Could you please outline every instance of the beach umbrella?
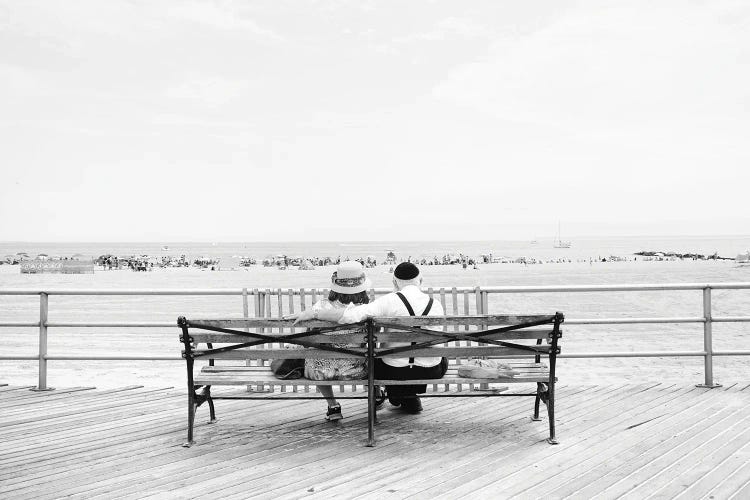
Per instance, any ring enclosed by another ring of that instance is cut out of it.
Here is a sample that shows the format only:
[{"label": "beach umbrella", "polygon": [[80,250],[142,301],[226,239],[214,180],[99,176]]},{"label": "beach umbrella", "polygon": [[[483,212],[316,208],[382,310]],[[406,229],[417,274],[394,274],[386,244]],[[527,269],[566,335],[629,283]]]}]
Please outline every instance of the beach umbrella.
[{"label": "beach umbrella", "polygon": [[15,255],[19,256],[28,257],[29,255],[27,253],[23,252],[19,252]]}]

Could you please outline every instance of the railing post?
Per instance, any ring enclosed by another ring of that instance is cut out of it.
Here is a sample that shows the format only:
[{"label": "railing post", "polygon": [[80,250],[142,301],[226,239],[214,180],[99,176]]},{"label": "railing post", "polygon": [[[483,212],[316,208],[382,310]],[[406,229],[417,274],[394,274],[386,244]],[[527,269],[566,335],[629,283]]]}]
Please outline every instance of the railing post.
[{"label": "railing post", "polygon": [[[249,309],[248,296],[248,292],[247,288],[243,288],[242,291],[243,313],[243,318],[248,320],[249,316]],[[246,328],[242,329],[246,332],[250,332],[248,328]]]},{"label": "railing post", "polygon": [[697,387],[714,388],[721,387],[721,384],[714,383],[713,376],[713,356],[712,333],[712,315],[711,292],[711,288],[707,286],[703,288],[703,305],[704,327],[704,384],[697,384]]},{"label": "railing post", "polygon": [[40,299],[39,333],[38,352],[38,386],[30,390],[35,391],[47,391],[54,389],[47,387],[47,343],[48,337],[47,332],[48,310],[48,294],[44,292],[40,292]]},{"label": "railing post", "polygon": [[[477,300],[476,305],[476,315],[484,315],[488,314],[486,305],[487,303],[487,291],[482,291],[480,287],[476,287],[475,291]],[[479,386],[479,390],[486,391],[492,390],[488,383],[481,383]],[[488,328],[490,326],[487,324],[483,324],[478,327],[483,330]],[[480,345],[485,345],[485,344],[480,342]]]},{"label": "railing post", "polygon": [[[249,311],[248,292],[247,288],[243,286],[242,290],[242,294],[243,318],[245,319],[249,319]],[[246,360],[245,362],[246,366],[251,366],[251,360]],[[248,392],[252,390],[252,386],[246,386],[246,389]],[[249,332],[249,328],[242,328],[245,333]]]}]

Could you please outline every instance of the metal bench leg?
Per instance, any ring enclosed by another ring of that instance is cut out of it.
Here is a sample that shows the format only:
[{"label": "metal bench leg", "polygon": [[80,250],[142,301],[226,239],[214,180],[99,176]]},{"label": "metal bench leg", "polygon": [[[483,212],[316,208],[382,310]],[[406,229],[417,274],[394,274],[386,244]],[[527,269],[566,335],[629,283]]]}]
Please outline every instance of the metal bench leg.
[{"label": "metal bench leg", "polygon": [[366,447],[375,447],[374,429],[374,425],[376,417],[375,403],[374,398],[374,388],[369,384],[368,391],[368,437]]},{"label": "metal bench leg", "polygon": [[555,417],[554,410],[556,374],[555,376],[556,361],[556,357],[559,351],[558,346],[558,340],[561,334],[559,328],[560,323],[563,321],[563,314],[558,312],[555,316],[555,321],[549,358],[550,375],[547,390],[547,401],[546,401],[548,412],[550,435],[547,440],[549,444],[558,444],[555,434]]},{"label": "metal bench leg", "polygon": [[372,324],[372,320],[368,320],[367,325],[367,350],[368,372],[368,435],[366,447],[375,447],[374,428],[376,417],[375,392],[374,387],[374,373],[375,369],[374,346],[375,338]]},{"label": "metal bench leg", "polygon": [[[530,420],[535,421],[540,421],[541,419],[539,416],[539,409],[540,405],[541,395],[544,390],[543,384],[537,382],[537,392],[535,400],[534,411],[533,418]],[[535,363],[539,365],[541,357],[538,354],[535,358]],[[541,345],[543,339],[537,339],[536,345]]]},{"label": "metal bench leg", "polygon": [[210,415],[210,419],[208,423],[211,424],[215,423],[217,420],[215,413],[214,403],[210,392],[211,386],[205,386],[204,393],[209,406]]},{"label": "metal bench leg", "polygon": [[535,399],[534,409],[534,413],[531,419],[533,421],[542,421],[539,415],[539,411],[541,398],[542,384],[538,383],[537,392]]},{"label": "metal bench leg", "polygon": [[194,425],[195,413],[196,408],[194,394],[194,389],[190,388],[188,396],[188,428],[187,441],[183,445],[183,447],[190,447],[194,443],[193,438],[193,429]]},{"label": "metal bench leg", "polygon": [[550,436],[547,440],[548,443],[553,445],[558,444],[558,442],[555,436],[555,429],[554,406],[554,384],[550,384],[548,391],[549,391],[549,398],[547,402],[548,416],[549,420]]},{"label": "metal bench leg", "polygon": [[192,340],[189,335],[187,321],[184,317],[179,317],[177,323],[182,331],[182,341],[185,350],[183,356],[186,361],[187,375],[188,403],[188,430],[187,441],[183,443],[183,447],[190,447],[193,443],[193,429],[196,405],[196,399],[195,386],[193,382],[193,375],[194,361],[192,355]]}]

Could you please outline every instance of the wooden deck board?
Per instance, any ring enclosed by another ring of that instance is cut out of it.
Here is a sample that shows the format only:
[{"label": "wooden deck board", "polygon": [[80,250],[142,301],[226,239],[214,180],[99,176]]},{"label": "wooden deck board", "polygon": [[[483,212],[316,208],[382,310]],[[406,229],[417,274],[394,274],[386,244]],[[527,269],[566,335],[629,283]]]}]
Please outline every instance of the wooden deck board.
[{"label": "wooden deck board", "polygon": [[[535,455],[527,455],[512,443],[508,447],[487,457],[473,457],[470,465],[483,467],[504,466],[508,472],[502,477],[502,485],[494,485],[497,479],[490,476],[470,476],[470,467],[461,475],[456,475],[440,485],[434,485],[425,491],[438,497],[444,491],[455,491],[459,495],[468,495],[477,490],[486,489],[495,490],[501,486],[510,488],[523,482],[528,483],[528,478],[523,477],[526,467],[533,467],[539,463],[544,464],[549,457],[564,452],[560,446],[543,448]],[[597,436],[604,430],[612,427],[611,420],[622,417],[623,413],[617,410],[628,404],[632,404],[632,397],[648,391],[649,400],[639,399],[639,406],[643,406],[659,396],[660,392],[648,386],[637,386],[623,390],[612,389],[601,394],[584,408],[576,408],[571,417],[575,423],[570,427],[577,437],[573,453],[564,455],[566,460],[577,457],[577,454],[591,436]],[[538,439],[543,440],[545,435],[540,433]],[[561,419],[561,425],[566,421]],[[558,438],[562,441],[563,435]]]},{"label": "wooden deck board", "polygon": [[[103,458],[108,458],[110,454],[125,459],[136,458],[144,455],[143,444],[140,438],[142,434],[138,430],[122,435],[122,432],[112,432],[107,429],[105,440],[106,446],[97,446],[97,449],[89,449],[87,453],[81,453],[83,462],[89,462]],[[170,432],[170,424],[176,419],[172,407],[157,413],[149,413],[145,420],[152,424],[147,427],[153,429],[162,426]],[[52,474],[59,473],[61,466],[65,467],[67,460],[68,453],[64,453],[43,461],[36,460],[33,465],[39,469],[52,469]],[[167,447],[175,445],[173,434],[168,434],[168,446],[159,446],[157,452],[172,455]],[[66,439],[63,444],[70,448],[70,441]],[[287,402],[279,402],[278,405],[283,405]],[[90,440],[84,437],[84,443]],[[46,474],[51,475],[50,471],[46,470]],[[185,396],[178,395],[181,400]],[[69,468],[76,466],[68,464]],[[121,421],[118,427],[122,427]],[[113,431],[119,431],[116,427]],[[149,435],[154,434],[150,431]]]},{"label": "wooden deck board", "polygon": [[[710,454],[697,457],[693,457],[694,463],[683,464],[683,471],[676,477],[670,477],[663,487],[655,492],[659,498],[672,498],[695,484],[700,480],[706,478],[709,472],[716,470],[721,466],[726,466],[728,461],[737,456],[738,451],[743,448],[743,444],[750,436],[750,427],[738,435],[731,435],[727,432],[723,433],[714,445],[714,449]],[[670,476],[675,475],[673,470]]]},{"label": "wooden deck board", "polygon": [[750,477],[750,443],[745,443],[745,445],[720,463],[714,463],[712,468],[708,471],[699,479],[691,483],[684,491],[684,498],[705,498],[711,496],[715,498],[725,498],[730,495],[716,491],[717,488],[722,487],[728,490],[734,477],[748,481]]},{"label": "wooden deck board", "polygon": [[[213,447],[213,453],[199,453],[189,457],[184,457],[178,461],[176,457],[172,457],[166,456],[167,461],[156,465],[159,469],[159,475],[155,476],[146,483],[147,488],[154,490],[159,488],[163,485],[178,481],[191,481],[195,478],[200,479],[207,479],[220,475],[222,469],[230,469],[240,465],[247,467],[261,466],[266,461],[284,453],[283,447],[295,446],[288,442],[283,443],[276,440],[267,440],[259,442],[254,448],[255,459],[249,458],[247,449],[248,441],[240,429],[239,434],[235,433],[234,438],[224,435],[225,444]],[[132,493],[138,498],[143,496],[143,483],[138,487],[133,488],[133,478],[119,477],[126,485],[132,487],[125,490],[118,490],[118,495]],[[309,422],[313,420],[312,415],[308,414],[305,419]],[[141,470],[124,471],[137,475]],[[231,434],[233,428],[227,429]]]},{"label": "wooden deck board", "polygon": [[277,403],[273,402],[275,403],[270,403],[273,404],[287,404],[285,403]]},{"label": "wooden deck board", "polygon": [[[315,491],[325,491],[324,495],[336,497],[337,493],[331,489],[334,482],[339,485],[344,484],[350,494],[356,493],[352,487],[357,475],[362,474],[348,466],[355,461],[366,469],[371,484],[384,475],[394,475],[402,470],[400,465],[404,459],[404,448],[418,448],[426,444],[437,447],[439,443],[434,434],[421,432],[424,427],[436,425],[449,421],[451,426],[467,434],[478,424],[475,419],[476,401],[464,402],[455,399],[450,403],[441,403],[439,407],[428,408],[429,414],[417,416],[407,415],[391,415],[388,410],[382,411],[380,417],[381,423],[376,431],[381,438],[376,450],[352,449],[334,467],[327,463],[326,457],[317,456],[314,460],[301,462],[290,472],[297,477],[285,482],[283,487],[274,489],[274,493],[282,494],[305,493],[309,487],[305,483],[305,470],[317,467],[321,470],[316,479],[318,484]],[[388,433],[380,433],[380,427],[396,420],[404,429],[401,435],[401,439],[397,439],[396,432]],[[250,492],[260,493],[274,480],[271,476],[259,479]],[[533,401],[528,398],[517,398],[511,402],[519,404],[525,403],[527,409],[526,420],[531,413]],[[242,491],[237,492],[232,488],[221,492],[231,498],[232,494],[242,495]],[[518,414],[516,410],[502,418],[509,419]],[[430,456],[413,463],[423,465]],[[441,451],[439,455],[449,458]],[[241,489],[243,485],[236,485]]]},{"label": "wooden deck board", "polygon": [[[49,421],[54,422],[53,428],[71,422],[78,423],[74,431],[67,431],[65,442],[49,443],[48,438],[49,433],[43,432],[26,435],[24,439],[24,446],[8,453],[4,459],[14,461],[17,456],[33,453],[42,453],[47,456],[51,450],[61,449],[64,453],[79,445],[91,445],[98,446],[98,442],[91,443],[90,436],[92,432],[103,430],[108,440],[117,436],[118,428],[128,425],[125,419],[138,419],[148,421],[152,413],[151,409],[161,409],[165,402],[163,397],[156,394],[146,398],[132,399],[125,402],[120,405],[109,405],[102,407],[83,409],[85,417],[80,414],[75,414],[75,407],[62,414],[48,416]],[[18,430],[23,428],[33,432],[38,425],[47,423],[38,417],[14,422],[7,424],[8,428],[14,431],[7,434],[11,438],[19,434]],[[138,427],[136,432],[142,430],[149,427]]]},{"label": "wooden deck board", "polygon": [[[583,496],[601,486],[594,486],[597,482],[601,483],[618,470],[632,465],[636,459],[652,448],[669,439],[674,439],[682,433],[687,433],[704,421],[708,410],[715,411],[722,408],[723,402],[716,404],[718,392],[708,392],[699,399],[693,399],[693,405],[679,405],[679,401],[674,401],[676,409],[660,417],[649,420],[643,416],[644,424],[634,427],[624,429],[623,435],[613,437],[624,441],[622,446],[611,447],[612,436],[604,435],[601,440],[609,452],[599,455],[599,449],[587,460],[572,468],[577,473],[567,480],[557,480],[548,493],[554,497]],[[653,433],[654,427],[659,427],[661,432]],[[693,393],[695,389],[689,388],[687,393]],[[542,484],[541,491],[547,491]],[[657,414],[662,411],[658,407]],[[614,458],[615,462],[610,462]]]},{"label": "wooden deck board", "polygon": [[[741,446],[742,441],[750,438],[750,432],[738,432],[750,422],[750,417],[736,418],[745,413],[738,409],[731,413],[726,421],[720,424],[715,423],[686,441],[684,450],[676,457],[677,449],[661,456],[661,462],[655,462],[656,467],[660,467],[667,459],[670,463],[649,478],[649,492],[663,498],[672,498],[700,476],[691,478],[691,474],[696,466],[719,463]],[[645,492],[644,488],[639,485],[629,490],[625,498],[642,498]],[[684,485],[674,484],[675,480],[681,483],[685,481]],[[691,443],[694,446],[688,449]]]},{"label": "wooden deck board", "polygon": [[[239,477],[236,484],[231,483],[231,477],[223,477],[219,480],[222,484],[218,486],[204,485],[208,492],[222,487],[222,498],[226,489],[236,486],[246,493],[252,488],[258,489],[257,482],[269,479],[274,480],[273,474],[279,471],[277,464],[264,464],[261,456],[261,462],[256,470],[258,478],[250,479],[243,477]],[[317,441],[306,440],[300,443],[295,449],[295,463],[290,463],[285,466],[290,468],[327,460],[326,456],[320,454],[320,449]],[[323,422],[319,417],[316,421],[316,429],[309,430],[323,439],[329,440],[336,435],[336,429],[341,430],[341,423],[334,426]],[[353,455],[370,453],[374,450],[365,448],[360,443],[345,450],[337,452],[337,463],[347,463]],[[364,404],[360,404],[361,410],[353,417],[359,420],[347,424],[363,429],[366,422],[366,417]],[[388,445],[388,439],[381,440],[381,445],[378,449]],[[454,406],[459,405],[458,400],[454,400],[445,403]],[[412,416],[403,415],[407,422],[409,418],[416,418]],[[326,436],[326,434],[334,434],[334,436]],[[385,418],[381,415],[381,421]]]},{"label": "wooden deck board", "polygon": [[[706,427],[706,415],[715,415],[720,419],[722,415],[716,413],[722,409],[723,401],[719,403],[701,407],[695,406],[701,418],[694,419],[690,413],[687,418],[683,415],[679,415],[676,419],[660,421],[656,427],[661,431],[655,433],[653,427],[645,427],[634,434],[626,445],[635,444],[622,452],[622,456],[618,456],[617,461],[604,467],[600,465],[569,485],[563,485],[562,491],[559,490],[555,493],[564,493],[559,496],[593,496],[596,492],[606,491],[613,485],[639,470],[644,469],[648,470],[651,462],[666,450],[678,447],[686,437],[700,431]],[[659,473],[657,468],[653,474]]]},{"label": "wooden deck board", "polygon": [[[177,473],[184,475],[186,480],[197,474],[206,473],[209,477],[211,474],[211,463],[206,464],[207,456],[204,452],[198,459],[200,463],[190,463],[184,454],[179,455],[171,460],[176,460],[180,456],[185,463],[177,464],[174,470],[170,470],[162,469],[160,472],[172,480],[179,479],[179,475],[174,475]],[[218,467],[227,467],[227,455],[231,453],[234,446],[242,449],[246,448],[247,440],[241,437],[241,431],[235,433],[233,429],[229,429],[221,436],[225,443],[214,447],[216,462]],[[123,477],[124,471],[120,468],[120,473],[117,477],[121,482],[128,486],[132,486],[136,477]],[[312,422],[318,423],[321,419],[310,419],[311,415],[302,415],[300,421],[304,421],[306,426],[314,425]],[[278,408],[288,405],[295,405],[299,402],[288,401],[283,402],[270,402],[265,404],[271,404]],[[247,414],[248,407],[234,402],[235,405],[240,406],[245,414]],[[201,472],[196,472],[192,469],[201,465]],[[316,412],[319,415],[323,414],[320,405]],[[142,497],[142,486],[137,488]],[[272,426],[274,422],[267,422],[267,426]],[[264,455],[265,458],[269,452],[267,449]],[[294,420],[286,424],[294,424]],[[277,447],[282,443],[276,442]],[[168,457],[175,457],[171,453]],[[143,471],[139,470],[136,474]],[[118,495],[121,491],[122,490],[118,490]],[[90,492],[86,495],[90,496]]]},{"label": "wooden deck board", "polygon": [[[460,468],[459,464],[475,455],[488,452],[489,445],[479,432],[488,428],[488,420],[475,418],[476,414],[488,411],[482,407],[481,401],[471,401],[462,408],[463,419],[451,419],[444,435],[436,436],[432,433],[424,433],[421,437],[399,440],[398,449],[392,450],[384,447],[377,450],[376,465],[368,474],[370,481],[351,484],[356,478],[356,471],[352,471],[347,475],[337,477],[334,481],[317,485],[315,497],[319,497],[343,495],[349,492],[353,494],[364,494],[384,489],[394,480],[400,480],[411,475],[414,481],[426,481],[432,485],[436,479],[432,476],[449,477],[452,469]],[[498,414],[492,417],[489,427],[490,431],[500,432],[509,437],[516,435],[514,441],[529,444],[522,434],[529,425],[544,433],[548,432],[546,422],[531,422],[529,418],[532,414],[533,400],[522,400],[518,403],[508,407],[509,413],[505,415]],[[428,445],[434,452],[426,456],[421,454],[420,450]],[[436,422],[445,422],[442,411]]]},{"label": "wooden deck board", "polygon": [[679,473],[683,458],[687,455],[695,459],[711,449],[709,445],[724,425],[731,421],[732,417],[741,410],[737,409],[723,408],[712,418],[705,420],[692,429],[692,433],[682,433],[679,439],[675,439],[664,442],[642,454],[634,463],[638,466],[635,470],[630,471],[626,469],[615,475],[616,481],[604,488],[602,498],[618,497],[632,492],[637,497],[637,491],[645,491],[641,488],[647,484],[652,488],[661,487],[666,478],[670,478]]},{"label": "wooden deck board", "polygon": [[[515,474],[504,477],[501,481],[494,481],[476,490],[478,496],[491,491],[501,491],[504,496],[522,495],[532,493],[547,496],[550,489],[563,482],[581,474],[595,462],[605,461],[610,464],[615,460],[620,449],[611,445],[611,435],[605,430],[613,428],[625,429],[632,424],[632,413],[613,411],[622,408],[628,401],[620,400],[610,404],[606,412],[598,411],[583,420],[583,426],[588,422],[589,428],[575,433],[580,439],[564,451],[554,448],[533,459],[535,464],[546,471],[544,479],[532,486],[520,468]],[[663,392],[650,390],[658,397],[645,401],[635,409],[639,414],[639,419],[648,420],[653,414],[654,410],[658,411],[664,403],[684,395],[686,391],[681,391],[674,388],[669,388]],[[522,465],[530,466],[534,463]]]},{"label": "wooden deck board", "polygon": [[665,385],[558,386],[557,422],[560,444],[552,447],[543,441],[547,433],[546,412],[542,422],[530,422],[534,398],[425,399],[425,413],[407,416],[392,408],[379,411],[378,447],[365,448],[367,406],[363,400],[341,400],[346,418],[339,424],[324,422],[325,401],[216,401],[219,422],[207,426],[208,411],[205,405],[198,409],[195,446],[184,449],[187,398],[180,390],[131,388],[117,392],[83,388],[33,393],[24,388],[0,387],[0,398],[9,410],[0,415],[0,437],[5,447],[0,459],[0,491],[15,498],[194,498],[209,496],[228,499],[254,496],[284,498],[321,497],[406,498],[456,497],[591,498],[633,497],[741,498],[750,486],[750,416],[744,410],[750,402],[748,384],[711,390]]}]

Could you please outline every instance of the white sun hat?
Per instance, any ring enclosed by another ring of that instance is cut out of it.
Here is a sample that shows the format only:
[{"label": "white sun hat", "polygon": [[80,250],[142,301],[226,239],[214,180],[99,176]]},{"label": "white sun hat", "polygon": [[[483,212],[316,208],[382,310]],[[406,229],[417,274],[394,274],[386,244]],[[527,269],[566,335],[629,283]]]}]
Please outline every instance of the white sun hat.
[{"label": "white sun hat", "polygon": [[337,270],[333,274],[331,280],[331,291],[343,294],[356,294],[365,291],[371,287],[371,282],[366,276],[363,267],[359,262],[353,261],[344,261],[337,266]]}]

